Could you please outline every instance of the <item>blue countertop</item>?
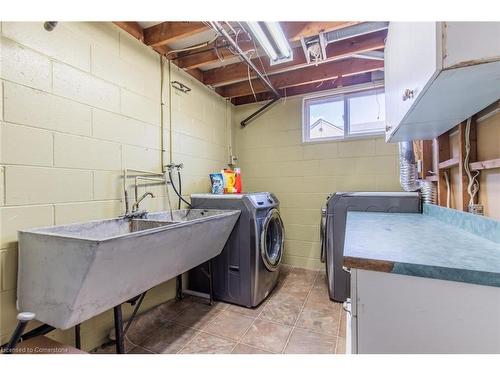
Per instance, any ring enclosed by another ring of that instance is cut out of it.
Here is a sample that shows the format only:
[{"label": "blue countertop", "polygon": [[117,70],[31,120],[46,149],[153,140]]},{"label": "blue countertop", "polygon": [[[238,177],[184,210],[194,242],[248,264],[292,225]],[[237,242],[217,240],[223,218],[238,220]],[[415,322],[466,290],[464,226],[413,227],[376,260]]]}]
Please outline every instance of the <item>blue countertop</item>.
[{"label": "blue countertop", "polygon": [[348,212],[347,217],[344,253],[344,263],[346,267],[368,269],[401,274],[500,287],[500,245],[498,238],[500,231],[500,222],[482,217],[434,206],[424,207],[424,214],[356,212]]}]

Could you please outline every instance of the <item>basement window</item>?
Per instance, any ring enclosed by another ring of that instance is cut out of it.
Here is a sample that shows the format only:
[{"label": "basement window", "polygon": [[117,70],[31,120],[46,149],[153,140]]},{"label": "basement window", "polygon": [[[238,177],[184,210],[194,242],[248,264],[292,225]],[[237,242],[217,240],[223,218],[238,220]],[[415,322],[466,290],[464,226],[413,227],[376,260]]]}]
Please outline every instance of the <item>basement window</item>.
[{"label": "basement window", "polygon": [[385,96],[383,88],[380,88],[352,93],[336,94],[325,96],[306,97],[303,101],[303,142],[309,142],[348,139],[371,136],[375,136],[384,134],[385,128]]}]

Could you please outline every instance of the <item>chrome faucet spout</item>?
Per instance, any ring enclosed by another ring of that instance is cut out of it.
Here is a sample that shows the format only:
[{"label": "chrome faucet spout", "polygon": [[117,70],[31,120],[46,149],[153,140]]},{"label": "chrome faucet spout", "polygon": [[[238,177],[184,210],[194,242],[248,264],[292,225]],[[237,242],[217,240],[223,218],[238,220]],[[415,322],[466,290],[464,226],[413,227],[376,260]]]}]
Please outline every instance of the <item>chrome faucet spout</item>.
[{"label": "chrome faucet spout", "polygon": [[139,205],[143,200],[149,196],[152,198],[154,198],[154,197],[153,193],[149,192],[145,192],[141,197],[139,197],[132,207],[132,212],[134,212],[138,211],[139,207]]}]

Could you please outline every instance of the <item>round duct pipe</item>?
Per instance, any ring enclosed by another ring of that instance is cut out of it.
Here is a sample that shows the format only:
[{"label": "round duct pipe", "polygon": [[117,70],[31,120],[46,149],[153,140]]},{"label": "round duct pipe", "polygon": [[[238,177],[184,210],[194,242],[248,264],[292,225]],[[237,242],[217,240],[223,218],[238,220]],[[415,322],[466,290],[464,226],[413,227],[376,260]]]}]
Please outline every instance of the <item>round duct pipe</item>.
[{"label": "round duct pipe", "polygon": [[422,195],[423,203],[434,204],[436,203],[436,190],[434,184],[431,182],[426,180],[418,179],[418,174],[413,149],[413,142],[409,141],[399,142],[399,154],[400,176],[400,184],[404,191],[411,192],[420,190]]}]

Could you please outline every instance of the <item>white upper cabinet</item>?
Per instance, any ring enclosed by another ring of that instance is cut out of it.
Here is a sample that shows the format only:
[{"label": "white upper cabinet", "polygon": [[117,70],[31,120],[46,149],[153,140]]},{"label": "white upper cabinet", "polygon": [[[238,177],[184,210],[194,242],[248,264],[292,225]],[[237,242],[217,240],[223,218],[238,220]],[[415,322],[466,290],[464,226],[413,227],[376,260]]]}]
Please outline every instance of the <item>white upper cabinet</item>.
[{"label": "white upper cabinet", "polygon": [[433,139],[500,98],[500,22],[390,22],[385,51],[385,81],[386,103],[386,137],[388,141],[395,142],[404,140]]}]

